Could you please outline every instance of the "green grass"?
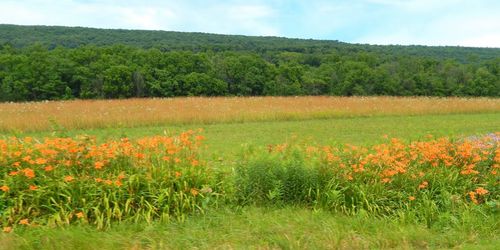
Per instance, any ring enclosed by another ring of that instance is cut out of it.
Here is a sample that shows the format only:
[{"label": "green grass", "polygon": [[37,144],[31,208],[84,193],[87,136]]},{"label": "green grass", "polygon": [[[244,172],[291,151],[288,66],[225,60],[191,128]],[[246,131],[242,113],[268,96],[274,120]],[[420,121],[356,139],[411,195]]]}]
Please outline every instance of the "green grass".
[{"label": "green grass", "polygon": [[[484,216],[473,211],[458,218],[443,217],[441,222],[430,228],[424,224],[395,218],[375,218],[363,215],[347,216],[302,208],[288,207],[261,208],[253,206],[237,209],[224,207],[210,211],[205,215],[192,216],[182,223],[118,224],[105,232],[84,226],[72,226],[65,228],[52,228],[42,227],[0,235],[0,249],[188,249],[192,248],[205,249],[221,248],[226,249],[257,248],[306,249],[383,249],[390,248],[403,249],[450,248],[473,249],[497,249],[500,245],[498,215]],[[500,131],[500,113],[484,114],[466,114],[442,115],[363,117],[292,121],[229,123],[206,125],[167,126],[131,128],[111,128],[91,130],[51,131],[22,134],[17,136],[33,136],[39,138],[46,136],[73,136],[83,134],[95,135],[101,140],[126,136],[131,138],[166,133],[170,134],[189,129],[203,128],[209,154],[203,157],[230,159],[242,149],[242,144],[261,146],[285,142],[295,136],[300,140],[322,144],[335,144],[346,143],[364,145],[373,145],[384,141],[383,135],[409,140],[421,139],[430,134],[437,136],[461,137]],[[221,165],[230,164],[224,159]]]},{"label": "green grass", "polygon": [[101,139],[125,137],[134,138],[165,133],[172,134],[191,129],[204,128],[203,135],[207,137],[206,145],[211,153],[216,156],[228,156],[241,150],[241,145],[246,144],[262,146],[284,142],[295,136],[300,140],[305,140],[322,144],[329,144],[348,143],[358,145],[373,145],[383,141],[382,135],[400,138],[406,140],[414,140],[421,139],[430,134],[439,137],[445,136],[458,137],[500,131],[500,113],[489,113],[487,114],[460,114],[440,115],[363,117],[294,121],[249,122],[245,123],[226,123],[206,125],[163,126],[130,128],[112,128],[89,130],[52,131],[22,134],[18,136],[32,136],[40,138],[46,136],[72,136],[84,134],[93,135]]},{"label": "green grass", "polygon": [[202,216],[193,217],[182,223],[156,224],[127,224],[117,225],[111,230],[103,232],[83,226],[74,226],[59,229],[37,228],[15,234],[0,236],[0,249],[202,249],[318,249],[420,249],[431,248],[494,249],[500,244],[500,240],[495,233],[495,221],[486,221],[476,214],[466,215],[455,224],[445,227],[427,228],[423,225],[409,223],[401,220],[384,218],[373,218],[363,215],[349,216],[337,215],[322,211],[316,211],[293,207],[277,208],[263,208],[247,207],[239,210],[217,210]]}]

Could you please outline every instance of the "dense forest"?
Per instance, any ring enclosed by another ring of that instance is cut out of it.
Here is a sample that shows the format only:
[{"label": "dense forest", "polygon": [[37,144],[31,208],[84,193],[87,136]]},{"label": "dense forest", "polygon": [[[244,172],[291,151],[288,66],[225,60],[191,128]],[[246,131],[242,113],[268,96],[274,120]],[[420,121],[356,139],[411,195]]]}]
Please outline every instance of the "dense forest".
[{"label": "dense forest", "polygon": [[65,99],[194,96],[318,95],[331,95],[472,96],[500,96],[500,48],[435,47],[419,46],[381,46],[343,43],[335,41],[293,39],[273,37],[257,37],[157,31],[115,30],[59,27],[0,25],[0,101],[28,101]]}]

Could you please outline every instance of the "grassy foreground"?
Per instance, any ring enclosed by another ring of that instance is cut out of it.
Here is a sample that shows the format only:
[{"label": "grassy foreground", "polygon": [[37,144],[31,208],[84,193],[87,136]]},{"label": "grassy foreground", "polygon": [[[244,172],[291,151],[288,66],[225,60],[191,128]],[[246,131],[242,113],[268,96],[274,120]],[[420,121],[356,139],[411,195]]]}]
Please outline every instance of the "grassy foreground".
[{"label": "grassy foreground", "polygon": [[[0,234],[0,249],[97,249],[168,249],[191,248],[211,249],[215,248],[232,249],[236,248],[293,249],[360,249],[387,248],[410,249],[440,248],[495,249],[500,245],[498,211],[485,213],[484,209],[471,207],[456,213],[440,212],[431,225],[414,218],[405,213],[395,216],[375,216],[362,212],[349,216],[315,207],[287,205],[275,206],[248,205],[235,207],[222,204],[217,208],[208,209],[205,213],[188,216],[184,222],[172,222],[162,223],[155,221],[150,224],[125,222],[113,224],[112,228],[102,231],[84,224],[79,224],[57,228],[41,226],[24,229],[20,227],[10,234]],[[499,131],[500,113],[479,114],[464,114],[358,117],[296,121],[278,121],[212,124],[208,125],[177,125],[128,128],[124,127],[87,130],[65,130],[56,127],[51,131],[45,131],[16,134],[20,136],[33,136],[37,139],[47,136],[74,136],[85,134],[97,137],[99,141],[124,137],[137,138],[166,133],[173,134],[190,129],[203,128],[207,147],[203,149],[207,154],[200,156],[211,164],[211,159],[221,159],[216,166],[230,168],[234,167],[235,153],[240,152],[244,143],[261,148],[291,140],[295,136],[297,140],[320,145],[337,145],[347,143],[361,145],[372,145],[384,142],[383,135],[400,138],[405,141],[424,140],[426,135],[431,134],[437,137],[445,136],[459,138]],[[498,190],[489,188],[491,195],[498,195]],[[13,134],[3,133],[7,137]]]},{"label": "grassy foreground", "polygon": [[487,218],[475,213],[465,214],[459,218],[452,218],[453,223],[446,222],[449,218],[443,217],[443,226],[428,228],[420,224],[387,218],[373,218],[365,215],[345,216],[322,211],[291,207],[279,208],[265,208],[248,207],[238,210],[218,209],[205,215],[189,218],[185,223],[121,224],[104,232],[85,226],[74,226],[63,228],[37,228],[6,235],[0,235],[0,249],[388,249],[444,249],[448,248],[469,249],[496,249],[500,244],[498,233],[498,225],[494,221],[499,217]]}]

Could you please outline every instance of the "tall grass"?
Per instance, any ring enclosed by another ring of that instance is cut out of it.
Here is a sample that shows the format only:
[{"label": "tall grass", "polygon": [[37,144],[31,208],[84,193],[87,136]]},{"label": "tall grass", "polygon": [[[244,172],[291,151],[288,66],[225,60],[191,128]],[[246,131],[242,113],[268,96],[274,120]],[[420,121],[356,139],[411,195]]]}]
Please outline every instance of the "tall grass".
[{"label": "tall grass", "polygon": [[205,98],[201,97],[185,98],[150,99],[104,100],[91,100],[59,101],[28,103],[0,103],[0,132],[20,132],[55,130],[101,128],[122,126],[127,127],[150,125],[185,124],[280,120],[362,116],[395,115],[448,114],[459,113],[500,112],[500,99],[476,98],[437,98],[415,97],[324,97],[229,97]]}]

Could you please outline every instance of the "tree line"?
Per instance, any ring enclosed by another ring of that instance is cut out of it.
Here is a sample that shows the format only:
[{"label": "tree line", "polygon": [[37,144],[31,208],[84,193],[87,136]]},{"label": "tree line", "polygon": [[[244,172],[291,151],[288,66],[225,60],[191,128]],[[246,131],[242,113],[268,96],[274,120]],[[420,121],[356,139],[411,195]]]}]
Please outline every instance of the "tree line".
[{"label": "tree line", "polygon": [[[23,34],[30,29],[20,26],[0,26],[0,33],[10,34],[0,47],[0,101],[37,101],[41,100],[121,98],[142,97],[205,96],[317,95],[340,95],[345,96],[362,95],[425,96],[500,96],[500,49],[460,48],[439,47],[350,45],[333,41],[322,41],[276,38],[251,37],[169,32],[95,30],[82,28],[32,27],[32,29],[54,31],[38,38],[31,36],[12,38],[12,34]],[[94,33],[95,44],[83,44],[63,45],[74,35],[90,41]],[[142,32],[150,36],[135,39],[131,44],[120,44],[128,37]],[[110,34],[112,45],[101,44],[105,31]],[[151,46],[157,37],[157,44],[166,46]],[[55,43],[47,43],[52,38]]]},{"label": "tree line", "polygon": [[438,59],[455,59],[460,62],[472,62],[493,59],[500,57],[500,48],[484,48],[449,46],[430,46],[412,45],[408,46],[392,45],[379,45],[353,44],[331,40],[298,39],[279,37],[268,37],[212,34],[204,33],[140,30],[110,29],[102,29],[78,27],[46,26],[27,26],[0,24],[0,44],[8,43],[14,47],[19,48],[30,46],[35,43],[39,43],[51,49],[58,47],[75,48],[86,45],[106,46],[120,44],[147,49],[152,48],[168,51],[186,50],[196,52],[244,51],[262,54],[282,51],[304,53],[327,53],[334,50],[340,53],[356,53],[362,51],[393,55],[422,56]]}]

